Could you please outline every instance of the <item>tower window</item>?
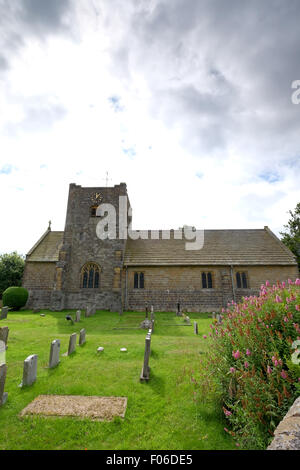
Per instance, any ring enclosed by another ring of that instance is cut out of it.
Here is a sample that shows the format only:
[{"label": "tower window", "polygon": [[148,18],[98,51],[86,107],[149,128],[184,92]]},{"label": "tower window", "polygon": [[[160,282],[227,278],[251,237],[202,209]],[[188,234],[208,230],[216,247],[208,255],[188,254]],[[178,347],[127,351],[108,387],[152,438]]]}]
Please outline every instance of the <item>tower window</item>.
[{"label": "tower window", "polygon": [[90,207],[90,217],[97,217],[96,213],[98,206],[96,205],[94,205]]},{"label": "tower window", "polygon": [[88,288],[90,289],[95,288],[99,288],[100,274],[100,270],[99,266],[95,263],[88,263],[83,266],[83,267],[81,271],[80,286],[82,288]]},{"label": "tower window", "polygon": [[134,289],[139,289],[137,288],[143,289],[144,287],[144,274],[143,272],[137,273],[139,272],[135,272],[134,275]]},{"label": "tower window", "polygon": [[245,272],[237,272],[236,275],[236,282],[237,288],[248,288],[248,285],[247,276]]},{"label": "tower window", "polygon": [[208,273],[203,272],[202,275],[202,288],[211,288],[213,287],[212,278],[212,273],[210,272],[206,272]]}]

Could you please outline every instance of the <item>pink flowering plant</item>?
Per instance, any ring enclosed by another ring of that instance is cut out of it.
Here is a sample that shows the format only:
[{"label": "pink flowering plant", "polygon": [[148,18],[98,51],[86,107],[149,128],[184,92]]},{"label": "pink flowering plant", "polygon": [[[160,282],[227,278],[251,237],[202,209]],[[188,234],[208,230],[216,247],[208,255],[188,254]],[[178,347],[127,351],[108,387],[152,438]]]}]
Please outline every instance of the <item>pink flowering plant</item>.
[{"label": "pink flowering plant", "polygon": [[[240,303],[232,303],[223,313],[223,322],[219,325],[216,320],[211,326],[211,346],[206,367],[207,374],[205,380],[206,386],[219,390],[223,414],[228,423],[225,431],[232,435],[238,445],[244,448],[252,448],[265,449],[272,439],[276,427],[300,392],[300,367],[290,362],[293,353],[292,344],[295,340],[300,339],[300,278],[294,282],[282,283],[272,286],[267,283],[261,287],[259,296],[244,297]],[[200,381],[192,380],[198,386],[199,394],[204,391]]]}]

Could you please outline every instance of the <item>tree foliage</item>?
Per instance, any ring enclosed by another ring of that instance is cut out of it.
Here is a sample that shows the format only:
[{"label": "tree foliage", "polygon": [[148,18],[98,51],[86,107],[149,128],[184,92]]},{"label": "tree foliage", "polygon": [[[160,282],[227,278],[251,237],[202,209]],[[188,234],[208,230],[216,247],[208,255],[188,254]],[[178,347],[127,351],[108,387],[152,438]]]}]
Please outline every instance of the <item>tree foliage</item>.
[{"label": "tree foliage", "polygon": [[25,264],[24,257],[16,252],[13,252],[0,255],[0,296],[2,299],[2,294],[8,287],[15,286],[21,286],[22,282],[22,278]]},{"label": "tree foliage", "polygon": [[296,207],[293,213],[290,209],[289,213],[291,217],[288,222],[284,227],[287,230],[284,232],[280,232],[281,237],[282,236],[281,240],[293,253],[297,259],[299,269],[300,271],[300,201],[296,206]]}]

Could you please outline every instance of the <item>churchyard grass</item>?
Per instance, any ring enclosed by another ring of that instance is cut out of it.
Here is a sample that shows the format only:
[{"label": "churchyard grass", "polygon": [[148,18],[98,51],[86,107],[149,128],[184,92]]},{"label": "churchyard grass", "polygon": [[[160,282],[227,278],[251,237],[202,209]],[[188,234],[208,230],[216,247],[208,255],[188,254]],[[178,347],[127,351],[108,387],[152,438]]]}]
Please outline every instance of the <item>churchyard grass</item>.
[{"label": "churchyard grass", "polygon": [[[144,313],[126,312],[120,317],[118,313],[99,311],[94,316],[86,318],[81,314],[81,321],[72,325],[64,317],[70,313],[75,319],[75,311],[53,312],[42,310],[34,315],[31,311],[10,312],[4,324],[10,328],[6,360],[8,369],[5,390],[8,394],[8,401],[0,410],[0,449],[58,449],[157,450],[236,449],[233,439],[224,430],[225,423],[222,408],[213,396],[208,403],[203,404],[193,401],[195,388],[191,380],[193,372],[199,370],[201,357],[207,353],[208,343],[202,336],[210,332],[211,314],[189,314],[192,323],[198,321],[199,335],[195,335],[193,326],[172,326],[176,324],[183,324],[183,319],[170,313],[155,313],[155,331],[151,337],[150,380],[141,384],[139,380],[143,363],[146,330],[136,329],[144,318]],[[46,417],[32,416],[20,418],[19,413],[40,394],[113,396],[128,397],[125,419],[117,418],[110,422],[101,422],[69,417]],[[37,380],[32,386],[23,388],[18,387],[22,379],[24,358],[32,354],[38,354]],[[50,345],[54,339],[60,339],[60,364],[52,370],[48,368]],[[78,333],[75,353],[68,357],[61,356],[68,348],[70,333]],[[78,346],[79,331],[86,328],[86,345]],[[98,346],[104,346],[104,352],[97,353]],[[120,352],[121,347],[127,347],[127,353]]]}]

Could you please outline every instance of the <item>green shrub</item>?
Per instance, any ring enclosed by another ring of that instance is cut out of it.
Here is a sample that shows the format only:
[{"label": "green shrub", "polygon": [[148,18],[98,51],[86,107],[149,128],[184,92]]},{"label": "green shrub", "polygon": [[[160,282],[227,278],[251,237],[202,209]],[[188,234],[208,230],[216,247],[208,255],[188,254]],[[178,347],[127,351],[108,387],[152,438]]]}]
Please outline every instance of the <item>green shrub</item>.
[{"label": "green shrub", "polygon": [[28,297],[28,290],[22,287],[9,287],[4,291],[3,296],[3,306],[7,306],[14,309],[14,310],[18,310],[26,304]]},{"label": "green shrub", "polygon": [[[206,366],[207,372],[204,382],[207,388],[213,386],[219,390],[220,405],[229,424],[223,429],[233,436],[238,446],[253,449],[265,449],[272,439],[275,429],[299,394],[300,368],[291,362],[291,357],[294,351],[292,345],[295,340],[300,339],[300,278],[294,284],[290,279],[288,285],[278,283],[277,286],[262,285],[260,295],[243,298],[243,302],[239,304],[232,303],[224,312],[223,324],[218,324],[215,320],[211,327],[211,345]],[[192,378],[200,396],[202,386],[202,400],[203,398],[203,373],[200,379]]]}]

